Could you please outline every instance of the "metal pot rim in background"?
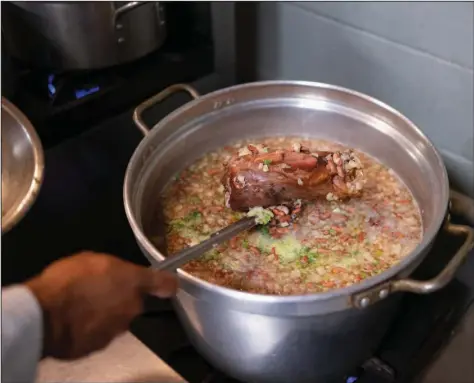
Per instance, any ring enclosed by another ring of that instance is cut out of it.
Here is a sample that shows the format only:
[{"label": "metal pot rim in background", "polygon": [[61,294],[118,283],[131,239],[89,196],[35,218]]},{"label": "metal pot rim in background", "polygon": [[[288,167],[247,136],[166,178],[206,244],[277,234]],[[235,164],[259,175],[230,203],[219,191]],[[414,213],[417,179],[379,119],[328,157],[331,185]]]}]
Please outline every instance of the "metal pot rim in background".
[{"label": "metal pot rim in background", "polygon": [[[300,87],[302,94],[309,94],[311,90],[318,89],[324,92],[335,92],[374,105],[379,109],[401,120],[413,131],[420,143],[430,151],[431,157],[436,159],[433,165],[441,174],[442,181],[438,191],[444,213],[439,215],[425,232],[422,241],[414,251],[393,267],[380,274],[348,287],[315,294],[282,296],[253,294],[215,285],[195,277],[180,269],[178,273],[184,290],[197,298],[217,300],[230,308],[249,312],[279,315],[293,311],[295,315],[308,315],[316,310],[303,310],[301,304],[322,303],[325,309],[316,312],[332,312],[349,308],[364,308],[399,291],[407,291],[420,294],[433,292],[445,286],[452,278],[456,270],[472,247],[474,233],[472,229],[466,226],[447,224],[448,231],[455,234],[465,234],[466,238],[463,245],[441,273],[430,281],[417,281],[404,279],[422,260],[423,253],[431,244],[444,222],[449,200],[449,184],[446,169],[440,155],[434,146],[415,124],[393,108],[380,101],[369,96],[343,87],[319,83],[298,81],[265,81],[234,86],[213,92],[198,98],[198,93],[187,85],[179,84],[170,87],[146,101],[136,108],[134,115],[134,122],[146,136],[140,143],[132,156],[127,168],[124,185],[124,201],[126,214],[132,229],[142,249],[153,257],[154,261],[163,260],[163,256],[148,239],[136,218],[133,195],[142,185],[132,185],[132,174],[139,173],[136,177],[139,179],[147,169],[156,150],[167,143],[152,143],[153,137],[179,116],[190,115],[189,121],[198,118],[189,112],[202,106],[203,111],[200,116],[221,112],[225,108],[245,101],[234,99],[236,93],[245,91],[254,92],[260,88],[269,88],[290,87]],[[196,99],[184,105],[167,116],[159,122],[149,131],[141,117],[144,110],[177,91],[185,91]],[[290,306],[283,310],[269,308],[274,303]],[[170,133],[170,140],[177,138],[178,132],[175,136]],[[202,295],[203,290],[213,296]]]},{"label": "metal pot rim in background", "polygon": [[160,48],[165,41],[167,32],[166,18],[163,3],[154,1],[104,2],[67,2],[63,1],[47,2],[16,2],[2,3],[2,32],[8,53],[26,65],[57,71],[101,69],[134,61],[139,59]]},{"label": "metal pot rim in background", "polygon": [[[2,223],[1,227],[3,235],[15,226],[26,214],[34,203],[40,190],[43,181],[44,171],[44,154],[42,145],[34,127],[29,120],[18,108],[2,96],[2,114],[6,113],[16,120],[18,125],[23,131],[29,143],[33,156],[34,164],[34,168],[27,192],[8,210],[4,213],[3,199],[2,202]],[[4,185],[3,180],[4,169],[3,168],[3,158],[2,161],[2,196],[3,194],[3,188],[8,188],[8,185]],[[3,134],[3,127],[2,130],[2,141],[7,139]]]}]

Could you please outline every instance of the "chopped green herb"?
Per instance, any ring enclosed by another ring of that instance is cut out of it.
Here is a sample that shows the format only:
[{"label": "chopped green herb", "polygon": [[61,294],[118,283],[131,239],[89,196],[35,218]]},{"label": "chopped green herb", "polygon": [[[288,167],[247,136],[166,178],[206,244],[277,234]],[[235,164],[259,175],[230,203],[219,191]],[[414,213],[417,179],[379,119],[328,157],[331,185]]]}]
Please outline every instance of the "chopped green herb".
[{"label": "chopped green herb", "polygon": [[170,231],[183,229],[184,227],[185,229],[186,225],[183,221],[182,219],[178,219],[170,221],[169,226]]},{"label": "chopped green herb", "polygon": [[201,217],[201,213],[198,211],[194,211],[190,213],[187,217],[189,217],[188,220],[191,219],[196,219]]},{"label": "chopped green herb", "polygon": [[169,226],[169,231],[177,230],[181,230],[187,228],[193,227],[197,222],[196,221],[201,218],[202,214],[198,211],[193,211],[183,218],[177,219],[170,221]]},{"label": "chopped green herb", "polygon": [[263,164],[268,166],[269,165],[272,163],[272,160],[267,159],[263,161]]},{"label": "chopped green herb", "polygon": [[307,254],[310,250],[310,248],[306,246],[305,246],[301,248],[300,252],[300,256],[304,256],[307,255]]},{"label": "chopped green herb", "polygon": [[247,216],[251,217],[255,217],[256,223],[258,224],[265,225],[269,223],[274,216],[273,212],[267,209],[265,209],[261,207],[254,207],[247,212]]},{"label": "chopped green herb", "polygon": [[249,243],[247,239],[244,239],[242,242],[242,247],[246,249],[250,248],[249,247]]},{"label": "chopped green herb", "polygon": [[265,236],[270,236],[269,230],[268,226],[261,226],[260,229],[259,228],[261,234]]},{"label": "chopped green herb", "polygon": [[304,258],[302,257],[307,257],[307,258],[309,262],[310,263],[314,262],[319,256],[319,255],[317,252],[313,251],[308,247],[304,247],[299,251],[300,260]]},{"label": "chopped green herb", "polygon": [[336,231],[334,229],[330,229],[329,231],[330,235],[336,235]]},{"label": "chopped green herb", "polygon": [[308,254],[308,258],[310,261],[311,262],[315,262],[319,256],[319,254],[315,252],[309,252]]},{"label": "chopped green herb", "polygon": [[214,249],[213,249],[203,254],[202,258],[207,261],[209,261],[217,258],[220,254],[218,250]]}]

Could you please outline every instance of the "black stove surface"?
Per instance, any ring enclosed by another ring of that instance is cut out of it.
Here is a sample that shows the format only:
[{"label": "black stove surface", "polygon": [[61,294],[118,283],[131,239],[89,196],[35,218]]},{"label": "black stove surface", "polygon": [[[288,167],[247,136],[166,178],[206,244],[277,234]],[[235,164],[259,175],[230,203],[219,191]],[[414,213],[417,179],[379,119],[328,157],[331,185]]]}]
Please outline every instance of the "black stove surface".
[{"label": "black stove surface", "polygon": [[[52,262],[60,258],[81,250],[91,250],[110,253],[135,263],[146,265],[147,261],[138,247],[125,215],[123,200],[123,183],[129,159],[143,137],[133,122],[132,117],[133,110],[129,110],[98,125],[92,126],[86,131],[55,146],[45,150],[45,167],[44,180],[37,199],[28,213],[20,223],[2,237],[2,286],[21,282],[35,275]],[[185,94],[176,94],[151,109],[144,117],[147,123],[152,125],[175,109],[189,100]]]},{"label": "black stove surface", "polygon": [[[419,381],[426,370],[449,341],[455,329],[474,300],[474,257],[471,256],[461,269],[457,278],[441,291],[424,296],[409,294],[405,295],[399,313],[374,356],[353,372],[344,376],[334,382],[361,383],[406,383]],[[147,315],[136,320],[132,327],[132,332],[144,343],[190,383],[239,383],[212,367],[194,348],[189,342],[175,315],[169,302],[150,301]],[[437,274],[457,250],[461,242],[460,238],[443,233],[438,237],[432,251],[413,276],[420,279],[427,279]]]}]

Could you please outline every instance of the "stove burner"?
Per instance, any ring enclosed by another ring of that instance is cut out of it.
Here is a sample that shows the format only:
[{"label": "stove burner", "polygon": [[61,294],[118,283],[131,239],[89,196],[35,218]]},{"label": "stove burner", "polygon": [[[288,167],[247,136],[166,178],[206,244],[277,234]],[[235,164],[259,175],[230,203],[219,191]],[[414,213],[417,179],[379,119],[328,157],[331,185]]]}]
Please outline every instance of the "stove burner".
[{"label": "stove burner", "polygon": [[165,43],[160,48],[141,58],[116,66],[92,70],[54,71],[50,68],[35,67],[13,57],[10,52],[4,52],[8,62],[8,73],[2,67],[2,73],[7,73],[4,77],[12,79],[6,89],[2,84],[2,91],[6,91],[10,100],[26,114],[36,129],[46,149],[85,132],[93,126],[104,123],[118,115],[132,109],[148,98],[174,83],[189,83],[214,73],[214,43],[212,35],[212,26],[211,4],[207,2],[198,2],[176,3],[168,2],[166,6],[168,34]]},{"label": "stove burner", "polygon": [[60,94],[59,99],[69,100],[73,98],[77,100],[81,99],[87,96],[98,92],[102,88],[98,85],[91,85],[86,83],[82,84],[80,83],[74,84],[74,83],[69,86],[68,81],[61,77],[57,77],[54,73],[47,76],[47,83],[48,93],[49,97],[54,104],[58,97],[58,92],[62,92],[67,93],[64,95]]}]

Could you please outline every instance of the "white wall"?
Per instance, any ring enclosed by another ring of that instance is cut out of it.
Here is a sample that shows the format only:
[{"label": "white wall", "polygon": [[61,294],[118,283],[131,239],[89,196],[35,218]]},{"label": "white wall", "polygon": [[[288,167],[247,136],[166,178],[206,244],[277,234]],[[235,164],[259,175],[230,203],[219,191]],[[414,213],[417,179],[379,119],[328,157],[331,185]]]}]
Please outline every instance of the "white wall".
[{"label": "white wall", "polygon": [[363,2],[359,3],[325,2],[285,3],[263,2],[258,5],[258,79],[284,79],[317,81],[335,84],[361,91],[380,99],[398,109],[417,124],[441,151],[454,185],[465,193],[474,196],[473,112],[473,3],[423,2],[403,2],[399,3]]}]

